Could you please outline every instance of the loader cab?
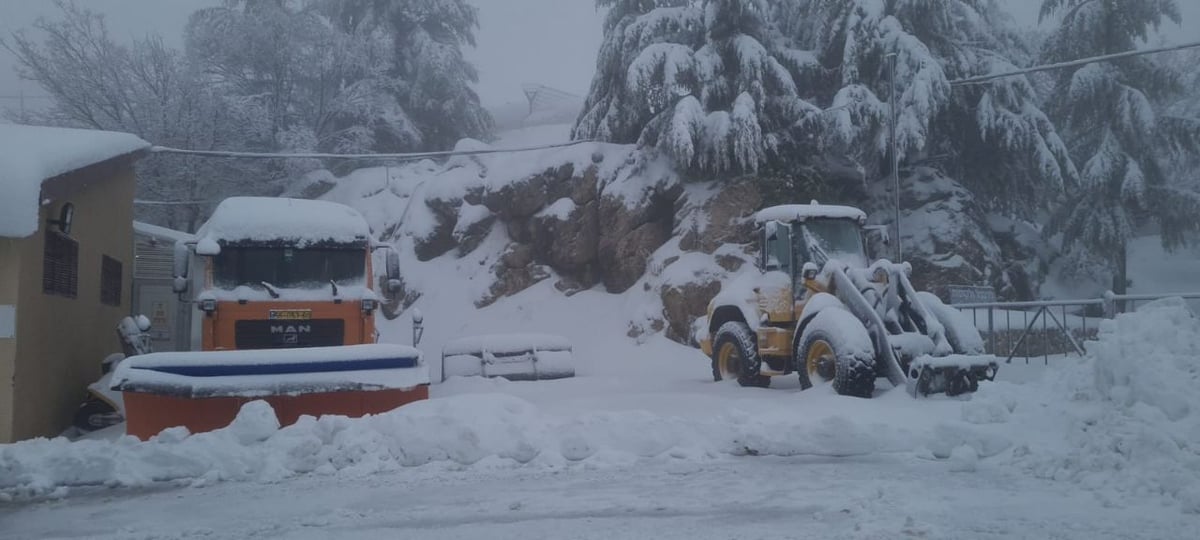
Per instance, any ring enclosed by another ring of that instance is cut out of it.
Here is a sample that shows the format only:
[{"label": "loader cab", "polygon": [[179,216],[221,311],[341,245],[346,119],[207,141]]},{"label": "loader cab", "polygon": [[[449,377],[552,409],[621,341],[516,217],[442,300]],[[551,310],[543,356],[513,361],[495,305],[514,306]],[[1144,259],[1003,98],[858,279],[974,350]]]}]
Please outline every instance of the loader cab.
[{"label": "loader cab", "polygon": [[791,276],[802,270],[806,263],[813,263],[819,268],[829,260],[835,259],[855,267],[867,267],[868,259],[862,225],[855,220],[844,218],[812,218],[807,220],[789,222],[771,221],[765,222],[761,232],[760,268],[765,271],[781,271]]},{"label": "loader cab", "polygon": [[807,205],[787,205],[772,207],[759,212],[755,219],[760,225],[760,269],[765,272],[781,272],[787,276],[793,299],[798,301],[806,294],[805,279],[812,279],[829,260],[836,260],[853,267],[865,268],[869,263],[866,234],[866,214],[853,207],[822,205],[814,201]]}]

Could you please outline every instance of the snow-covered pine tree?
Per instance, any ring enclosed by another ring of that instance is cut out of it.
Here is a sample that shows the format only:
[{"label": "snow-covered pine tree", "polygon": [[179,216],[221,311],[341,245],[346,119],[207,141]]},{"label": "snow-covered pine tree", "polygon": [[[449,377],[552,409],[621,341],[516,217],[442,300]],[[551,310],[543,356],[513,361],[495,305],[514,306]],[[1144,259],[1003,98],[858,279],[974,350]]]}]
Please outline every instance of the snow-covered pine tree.
[{"label": "snow-covered pine tree", "polygon": [[[367,32],[353,33],[339,32],[308,0],[226,0],[219,6],[198,10],[190,16],[184,39],[189,56],[211,77],[211,83],[230,94],[261,100],[270,112],[270,129],[276,138],[278,151],[366,151],[388,147],[415,148],[422,138],[401,107],[384,91],[391,83],[383,70],[392,57],[385,37]],[[379,139],[393,144],[378,144]]]},{"label": "snow-covered pine tree", "polygon": [[[1184,242],[1188,232],[1200,229],[1200,194],[1170,183],[1165,173],[1163,150],[1196,152],[1194,144],[1179,143],[1195,133],[1196,123],[1158,115],[1155,105],[1177,88],[1178,75],[1149,57],[1137,57],[1119,61],[1094,63],[1064,71],[1057,79],[1057,88],[1051,101],[1056,122],[1067,135],[1068,145],[1077,163],[1081,163],[1081,183],[1051,223],[1050,232],[1062,232],[1064,245],[1073,255],[1099,261],[1113,274],[1112,291],[1125,293],[1127,285],[1127,244],[1142,224],[1151,219],[1160,226],[1164,247],[1171,250]],[[1053,62],[1097,56],[1135,49],[1155,29],[1167,21],[1181,21],[1175,0],[1044,0],[1041,18],[1057,17],[1062,19],[1044,46],[1042,61]]]},{"label": "snow-covered pine tree", "polygon": [[297,151],[314,150],[342,152],[437,150],[451,148],[462,137],[484,138],[490,133],[491,121],[471,87],[477,78],[473,67],[462,57],[461,46],[472,44],[477,12],[463,0],[225,0],[221,6],[196,11],[189,21],[186,41],[189,53],[212,74],[214,82],[241,96],[257,96],[267,102],[279,149]]},{"label": "snow-covered pine tree", "polygon": [[462,53],[462,47],[475,45],[474,31],[478,26],[478,10],[466,0],[311,0],[334,21],[335,26],[351,34],[382,32],[391,43],[391,58],[384,66],[392,82],[387,89],[402,107],[404,113],[418,129],[422,139],[420,148],[426,150],[442,150],[451,148],[462,138],[484,139],[492,133],[493,120],[481,104],[473,87],[478,81],[478,73]]},{"label": "snow-covered pine tree", "polygon": [[597,0],[598,6],[610,9],[605,25],[605,38],[597,60],[597,71],[585,107],[573,131],[574,138],[592,138],[621,143],[637,143],[666,153],[683,170],[702,176],[755,172],[792,148],[817,109],[801,98],[796,82],[801,71],[814,61],[813,56],[787,48],[772,21],[772,7],[767,0]]},{"label": "snow-covered pine tree", "polygon": [[1195,66],[1200,64],[1200,49],[1191,49],[1164,54],[1161,59],[1168,68],[1174,72],[1183,75],[1177,93],[1166,100],[1159,112],[1159,117],[1165,122],[1174,124],[1180,128],[1171,131],[1177,134],[1171,144],[1160,146],[1160,154],[1168,167],[1169,183],[1180,188],[1200,191],[1200,151],[1188,151],[1188,149],[1200,149],[1200,70],[1196,70]]},{"label": "snow-covered pine tree", "polygon": [[826,72],[826,81],[817,85],[820,105],[827,107],[825,149],[847,152],[863,164],[869,177],[881,176],[889,170],[888,103],[891,93],[888,54],[896,54],[896,81],[899,116],[897,135],[901,156],[911,162],[931,159],[964,184],[991,207],[1009,209],[1043,207],[1076,173],[1066,148],[1039,105],[1037,93],[1025,77],[1013,77],[985,85],[951,88],[950,80],[1012,70],[1029,59],[1009,17],[1001,11],[994,0],[950,0],[931,2],[924,0],[776,0],[782,32],[800,47],[814,50]]}]

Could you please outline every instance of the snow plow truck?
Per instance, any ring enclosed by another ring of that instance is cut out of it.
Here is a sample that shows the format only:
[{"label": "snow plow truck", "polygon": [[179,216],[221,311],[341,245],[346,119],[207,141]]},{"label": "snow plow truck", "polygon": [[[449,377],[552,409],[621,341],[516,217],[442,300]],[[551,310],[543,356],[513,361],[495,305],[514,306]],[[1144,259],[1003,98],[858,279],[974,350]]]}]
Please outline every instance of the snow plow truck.
[{"label": "snow plow truck", "polygon": [[284,426],[305,415],[337,414],[353,417],[381,413],[428,397],[429,375],[417,348],[378,343],[374,317],[383,298],[375,292],[374,253],[386,253],[381,292],[388,294],[399,290],[399,258],[393,249],[375,241],[363,216],[349,207],[329,202],[280,198],[235,197],[222,201],[191,241],[180,241],[175,245],[174,289],[201,314],[192,318],[191,351],[142,354],[124,360],[113,375],[113,389],[123,392],[128,433],[146,439],[169,427],[184,426],[194,433],[228,426],[244,402],[262,398],[272,405]]},{"label": "snow plow truck", "polygon": [[710,357],[714,380],[735,379],[743,386],[768,387],[771,377],[797,373],[803,390],[820,381],[830,381],[838,394],[867,398],[873,395],[877,378],[886,377],[894,387],[904,386],[914,397],[942,393],[952,396],[976,391],[981,380],[994,380],[998,365],[994,356],[984,354],[983,340],[971,321],[931,293],[915,291],[910,281],[911,264],[868,260],[867,233],[877,231],[886,245],[888,239],[884,227],[866,227],[866,214],[857,208],[814,203],[806,205],[784,205],[764,209],[755,215],[758,248],[757,269],[726,284],[708,306],[707,332],[699,338],[701,349]]}]

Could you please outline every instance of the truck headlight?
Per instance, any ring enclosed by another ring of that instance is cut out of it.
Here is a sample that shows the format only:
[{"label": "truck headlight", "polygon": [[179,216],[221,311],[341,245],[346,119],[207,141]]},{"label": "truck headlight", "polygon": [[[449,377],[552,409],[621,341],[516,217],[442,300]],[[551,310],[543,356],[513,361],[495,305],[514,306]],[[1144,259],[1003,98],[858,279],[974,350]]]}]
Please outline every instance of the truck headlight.
[{"label": "truck headlight", "polygon": [[362,299],[361,304],[362,310],[365,315],[369,315],[373,313],[377,306],[377,301],[373,299]]}]

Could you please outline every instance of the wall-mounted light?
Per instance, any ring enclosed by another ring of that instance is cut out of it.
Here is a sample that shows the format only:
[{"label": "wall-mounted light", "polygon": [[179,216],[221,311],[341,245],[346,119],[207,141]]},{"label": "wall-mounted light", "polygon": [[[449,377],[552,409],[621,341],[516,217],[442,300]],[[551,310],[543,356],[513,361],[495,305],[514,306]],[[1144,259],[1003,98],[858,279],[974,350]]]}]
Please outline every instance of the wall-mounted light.
[{"label": "wall-mounted light", "polygon": [[66,235],[70,234],[72,227],[74,212],[74,204],[67,202],[69,203],[64,203],[60,210],[60,215],[58,220],[47,220],[48,225],[55,225],[58,227],[59,231]]}]

